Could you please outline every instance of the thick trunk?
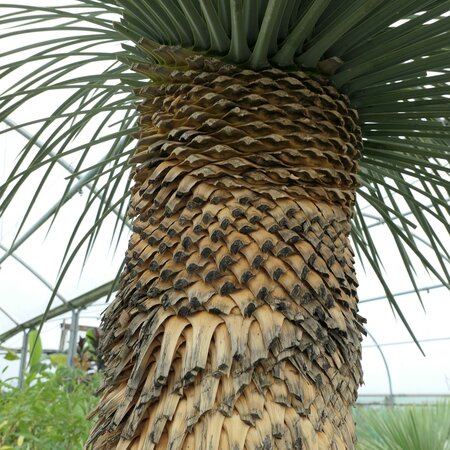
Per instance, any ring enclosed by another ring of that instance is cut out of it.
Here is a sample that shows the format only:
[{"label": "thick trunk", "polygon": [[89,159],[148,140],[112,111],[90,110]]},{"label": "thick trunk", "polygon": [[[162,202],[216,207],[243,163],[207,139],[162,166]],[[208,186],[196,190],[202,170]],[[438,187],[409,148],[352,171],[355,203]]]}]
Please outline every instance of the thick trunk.
[{"label": "thick trunk", "polygon": [[350,221],[357,183],[356,172],[361,143],[355,112],[348,107],[347,99],[323,80],[298,72],[243,70],[201,57],[188,58],[189,70],[156,68],[162,81],[140,90],[144,100],[140,106],[142,131],[134,160],[137,164],[131,207],[134,226],[118,296],[105,313],[103,349],[107,369],[103,396],[97,410],[99,418],[89,441],[95,449],[337,449],[354,449],[355,432],[351,411],[361,379],[360,348],[362,321],[357,312],[356,282],[349,239]]}]

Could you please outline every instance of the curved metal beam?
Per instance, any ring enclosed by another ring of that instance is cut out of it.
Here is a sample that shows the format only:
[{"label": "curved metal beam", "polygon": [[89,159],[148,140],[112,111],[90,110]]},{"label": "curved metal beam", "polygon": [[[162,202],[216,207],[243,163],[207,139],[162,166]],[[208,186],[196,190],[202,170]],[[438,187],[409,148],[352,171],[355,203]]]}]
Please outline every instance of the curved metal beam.
[{"label": "curved metal beam", "polygon": [[[421,242],[428,247],[432,249],[433,249],[432,245],[431,245],[425,240],[416,234],[415,233],[411,233],[414,238]],[[446,256],[439,252],[440,256],[445,260],[450,263],[450,259]],[[450,203],[450,198],[449,201]]]},{"label": "curved metal beam", "polygon": [[[58,210],[63,205],[84,187],[85,187],[95,193],[98,193],[90,184],[90,180],[94,179],[100,171],[100,166],[97,166],[82,175],[77,175],[78,182],[73,184],[66,196],[62,201],[59,201],[48,210],[43,216],[15,241],[13,246],[7,250],[5,254],[0,257],[0,264],[10,256],[18,248]],[[15,130],[27,139],[32,139],[34,136],[21,126]],[[68,171],[73,174],[74,172],[73,168],[62,159],[58,158],[58,162]],[[113,211],[130,229],[130,225],[125,216],[121,215],[119,210],[115,209]],[[4,119],[3,121],[8,125],[13,127],[18,125],[10,119]],[[38,140],[34,143],[38,148],[42,148],[44,144]]]},{"label": "curved metal beam", "polygon": [[[75,309],[85,306],[108,295],[115,285],[115,279],[98,287],[69,301],[66,303],[52,309],[46,314],[46,320],[56,317],[69,311]],[[21,331],[38,326],[42,321],[45,315],[41,314],[11,329],[4,333],[0,334],[0,343],[5,341]]]},{"label": "curved metal beam", "polygon": [[388,379],[389,389],[389,396],[392,403],[394,398],[392,383],[391,376],[388,364],[384,354],[380,346],[372,334],[368,331],[367,332],[368,336],[371,338],[375,345],[378,349],[383,360],[385,366]]},{"label": "curved metal beam", "polygon": [[[371,224],[366,227],[368,228],[372,228],[386,223],[385,219],[381,217],[368,213],[363,213],[363,216],[376,220],[376,223]],[[404,213],[402,213],[403,217],[406,217],[412,214],[412,211],[407,211]],[[431,208],[434,204],[429,204],[428,203],[427,208]],[[392,220],[397,220],[400,218],[396,217],[392,217]],[[446,199],[445,200],[445,201],[450,202],[450,197]],[[368,208],[371,205],[367,205]]]},{"label": "curved metal beam", "polygon": [[[441,283],[442,284],[439,284],[428,286],[423,287],[418,289],[419,292],[428,291],[439,288],[442,288],[447,287]],[[359,302],[360,304],[375,301],[382,300],[387,298],[386,295],[381,295],[379,296],[361,300]],[[394,297],[417,293],[415,289],[411,289],[411,290],[404,291],[396,293],[393,294]]]},{"label": "curved metal beam", "polygon": [[14,323],[15,323],[17,327],[21,327],[21,324],[17,321],[8,313],[1,307],[0,308],[0,312],[2,313],[10,320]]},{"label": "curved metal beam", "polygon": [[[409,345],[414,344],[416,343],[412,340],[408,340],[410,341],[402,341],[390,342],[379,344],[379,347],[391,346],[404,345]],[[420,343],[435,342],[446,341],[450,340],[450,336],[445,337],[432,338],[424,339],[420,339],[419,341]],[[369,348],[377,345],[373,345],[369,344],[370,345],[366,345],[362,346],[365,348]]]},{"label": "curved metal beam", "polygon": [[49,219],[57,212],[60,207],[68,202],[74,195],[78,193],[83,186],[97,175],[100,169],[96,167],[85,174],[84,176],[80,177],[78,182],[72,185],[72,186],[63,200],[57,202],[32,225],[27,231],[23,233],[5,253],[0,259],[0,264],[10,256]]},{"label": "curved metal beam", "polygon": [[[29,265],[21,258],[14,254],[10,255],[16,260],[23,266],[38,279],[48,288],[49,288],[51,292],[54,292],[55,287],[46,280]],[[63,303],[67,303],[67,301],[63,296],[56,292],[55,296],[60,299]],[[7,247],[6,247],[0,243],[0,248],[6,252],[7,251],[8,251]]]},{"label": "curved metal beam", "polygon": [[[12,128],[21,135],[28,140],[32,140],[34,137],[32,133],[28,132],[25,128],[20,126],[12,120],[8,118],[4,118],[2,121]],[[58,158],[56,162],[69,172],[73,174],[74,173],[74,169],[70,164],[66,163],[63,158]],[[35,145],[39,148],[41,148],[45,145],[39,140],[36,140],[34,145]],[[55,156],[55,152],[50,152],[50,156]],[[76,178],[80,179],[80,176],[76,175]]]}]

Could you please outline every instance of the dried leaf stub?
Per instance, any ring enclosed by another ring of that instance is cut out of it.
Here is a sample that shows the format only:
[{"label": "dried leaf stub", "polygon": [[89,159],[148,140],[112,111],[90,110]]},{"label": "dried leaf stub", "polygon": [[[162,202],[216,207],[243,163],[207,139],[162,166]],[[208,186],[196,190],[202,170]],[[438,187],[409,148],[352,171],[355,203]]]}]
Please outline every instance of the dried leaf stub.
[{"label": "dried leaf stub", "polygon": [[296,448],[354,448],[354,427],[350,409],[361,381],[360,352],[361,319],[357,314],[356,282],[349,240],[349,222],[354,202],[361,140],[355,113],[336,89],[302,73],[268,70],[258,73],[195,57],[187,61],[191,69],[163,74],[166,82],[142,89],[141,136],[136,152],[135,184],[130,209],[134,227],[118,297],[105,314],[103,347],[107,368],[103,396],[97,411],[100,416],[89,441],[95,449],[120,448],[126,449],[205,448],[215,449]]}]

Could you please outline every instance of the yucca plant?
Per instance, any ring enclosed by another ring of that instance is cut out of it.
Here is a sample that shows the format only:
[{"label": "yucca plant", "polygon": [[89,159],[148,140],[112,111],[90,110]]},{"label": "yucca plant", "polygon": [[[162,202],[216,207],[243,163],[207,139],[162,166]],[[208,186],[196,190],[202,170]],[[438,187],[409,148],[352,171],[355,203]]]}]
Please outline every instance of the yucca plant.
[{"label": "yucca plant", "polygon": [[440,450],[448,450],[450,446],[450,405],[447,401],[438,403],[409,406],[400,406],[385,408],[359,408],[356,414],[359,440],[357,448],[361,450],[383,450],[387,449],[398,450],[429,450],[433,449]]},{"label": "yucca plant", "polygon": [[[29,207],[24,209],[23,225],[54,168],[68,156],[79,157],[60,202],[46,217],[57,213],[62,205],[85,184],[92,190],[68,243],[60,281],[81,249],[91,250],[107,216],[121,216],[129,197],[129,167],[133,180],[128,211],[132,232],[116,298],[104,314],[102,353],[107,367],[102,398],[94,414],[99,416],[87,445],[96,449],[229,449],[352,449],[355,445],[355,430],[351,412],[362,377],[360,362],[363,320],[358,314],[354,257],[349,240],[379,278],[393,307],[411,332],[389,289],[362,204],[370,204],[387,224],[415,289],[414,259],[448,287],[450,277],[446,266],[449,204],[448,91],[449,1],[325,0],[81,0],[59,7],[3,5],[4,42],[26,33],[59,32],[57,37],[33,40],[20,49],[3,46],[2,56],[10,58],[0,69],[11,85],[0,99],[1,118],[5,120],[44,92],[61,92],[61,102],[52,114],[9,126],[34,126],[36,130],[3,187],[2,212],[13,206],[16,193],[37,170],[42,176]],[[95,146],[109,141],[110,148],[99,161],[91,163]],[[77,232],[94,207],[96,218],[81,239]],[[434,250],[435,260],[421,255],[422,240]],[[20,229],[12,251],[24,241]],[[119,218],[116,232],[127,223]]]}]

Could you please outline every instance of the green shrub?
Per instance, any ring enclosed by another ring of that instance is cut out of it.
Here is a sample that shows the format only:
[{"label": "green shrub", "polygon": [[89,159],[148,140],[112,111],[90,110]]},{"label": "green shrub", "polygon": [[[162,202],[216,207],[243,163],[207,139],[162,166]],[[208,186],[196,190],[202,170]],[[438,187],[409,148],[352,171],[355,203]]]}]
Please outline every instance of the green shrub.
[{"label": "green shrub", "polygon": [[357,426],[358,450],[450,450],[450,402],[441,402],[443,403],[409,406],[398,406],[378,408],[358,408],[355,413]]},{"label": "green shrub", "polygon": [[0,450],[14,449],[27,450],[71,450],[82,449],[92,424],[86,419],[86,415],[94,408],[98,400],[95,393],[101,383],[101,377],[99,373],[91,375],[80,369],[70,369],[51,362],[42,361],[41,354],[38,358],[31,358],[28,372],[25,378],[25,386],[22,390],[16,386],[15,380],[0,381]]},{"label": "green shrub", "polygon": [[54,450],[64,449],[71,450],[81,449],[88,435],[91,424],[85,417],[95,406],[98,400],[94,394],[100,383],[100,374],[95,374],[87,379],[84,371],[65,368],[57,368],[55,372],[47,371],[33,378],[23,390],[12,386],[6,382],[0,382],[0,450],[12,449],[37,450],[49,449]]}]

